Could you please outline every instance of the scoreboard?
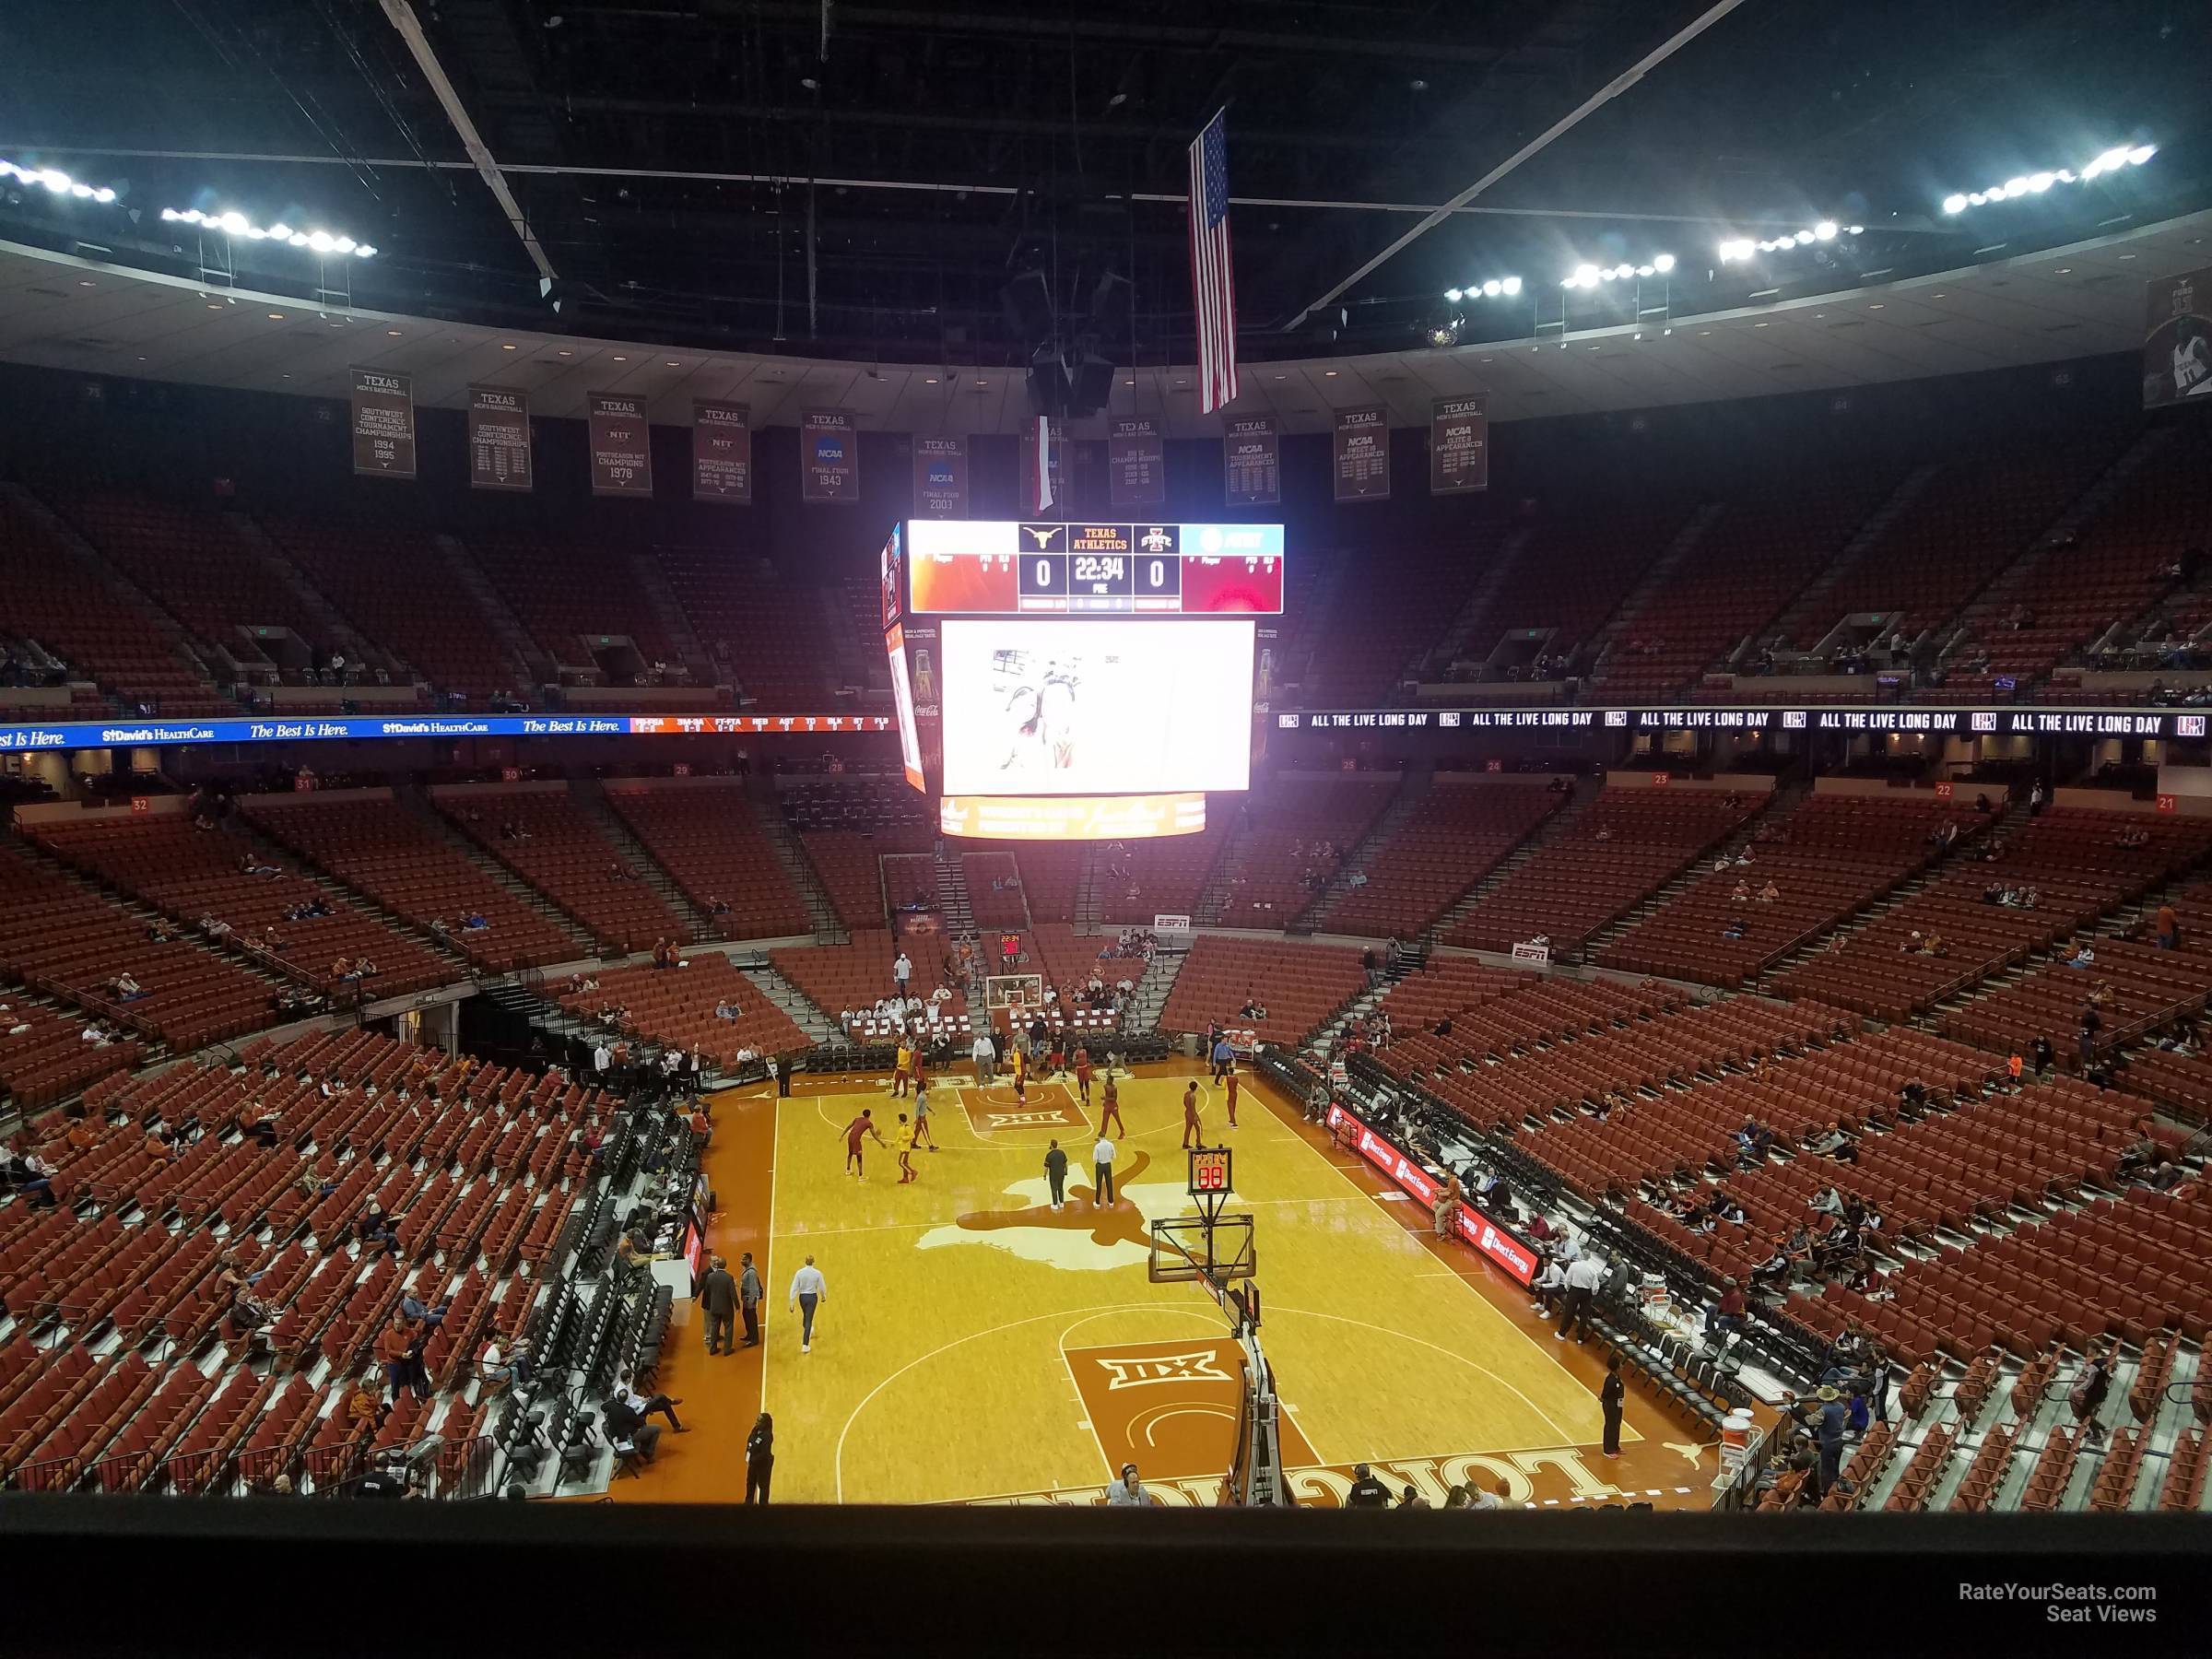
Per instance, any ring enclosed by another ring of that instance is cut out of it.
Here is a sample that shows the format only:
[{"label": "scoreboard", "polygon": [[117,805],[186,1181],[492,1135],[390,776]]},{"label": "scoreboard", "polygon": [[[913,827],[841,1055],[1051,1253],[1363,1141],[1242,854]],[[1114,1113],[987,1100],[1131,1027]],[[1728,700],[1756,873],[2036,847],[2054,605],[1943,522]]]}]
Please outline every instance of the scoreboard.
[{"label": "scoreboard", "polygon": [[1170,524],[913,520],[904,525],[909,612],[945,616],[1086,615],[1206,616],[1280,614],[1284,605],[1283,526],[1254,524]]}]

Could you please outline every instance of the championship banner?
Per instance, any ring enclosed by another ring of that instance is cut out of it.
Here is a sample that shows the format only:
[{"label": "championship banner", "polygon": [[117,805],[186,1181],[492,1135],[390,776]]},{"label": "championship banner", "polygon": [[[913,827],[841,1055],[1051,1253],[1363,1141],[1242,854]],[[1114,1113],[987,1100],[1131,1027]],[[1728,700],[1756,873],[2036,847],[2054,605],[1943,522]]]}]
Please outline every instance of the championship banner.
[{"label": "championship banner", "polygon": [[653,491],[650,448],[650,429],[642,397],[594,394],[590,396],[588,418],[592,491],[594,496],[651,497]]},{"label": "championship banner", "polygon": [[1278,422],[1272,417],[1232,418],[1224,422],[1225,500],[1231,506],[1276,504],[1280,500],[1280,437]]},{"label": "championship banner", "polygon": [[1388,410],[1382,405],[1335,410],[1333,430],[1334,498],[1337,502],[1388,500],[1390,493]]},{"label": "championship banner", "polygon": [[1430,449],[1430,493],[1440,495],[1482,491],[1488,488],[1487,395],[1477,395],[1433,400]]},{"label": "championship banner", "polygon": [[941,519],[965,518],[968,510],[967,444],[962,436],[916,437],[913,441],[913,510],[916,516]]},{"label": "championship banner", "polygon": [[528,492],[533,488],[532,447],[527,395],[519,390],[473,384],[467,388],[466,425],[471,488],[509,492]]},{"label": "championship banner", "polygon": [[351,370],[351,427],[355,474],[412,479],[417,477],[416,431],[410,376],[357,366]]},{"label": "championship banner", "polygon": [[752,500],[749,406],[709,401],[693,402],[692,455],[694,500],[748,506]]},{"label": "championship banner", "polygon": [[811,504],[857,504],[859,492],[857,441],[853,418],[849,410],[806,411],[800,416],[802,500]]},{"label": "championship banner", "polygon": [[2195,396],[2212,396],[2212,266],[2146,284],[2146,323],[2143,370],[2144,404],[2148,408]]},{"label": "championship banner", "polygon": [[1111,418],[1108,428],[1106,452],[1110,500],[1112,508],[1164,506],[1166,500],[1164,441],[1157,421],[1149,418]]}]

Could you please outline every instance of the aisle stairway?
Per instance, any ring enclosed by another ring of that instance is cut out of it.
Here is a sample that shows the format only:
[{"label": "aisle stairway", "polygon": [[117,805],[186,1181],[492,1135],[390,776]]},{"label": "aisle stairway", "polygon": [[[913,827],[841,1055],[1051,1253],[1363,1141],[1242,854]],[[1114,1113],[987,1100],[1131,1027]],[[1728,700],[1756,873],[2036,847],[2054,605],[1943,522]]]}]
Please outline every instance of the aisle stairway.
[{"label": "aisle stairway", "polygon": [[1289,924],[1286,931],[1296,935],[1324,931],[1327,916],[1338,899],[1350,888],[1349,878],[1355,872],[1365,873],[1371,858],[1392,840],[1433,788],[1433,770],[1424,765],[1406,769],[1396,792],[1362,837],[1349,848],[1320,893]]},{"label": "aisle stairway", "polygon": [[603,783],[594,777],[576,777],[569,781],[570,794],[630,867],[641,873],[646,884],[684,921],[693,939],[706,941],[721,936],[716,919],[710,917],[686,895],[673,875],[656,861],[651,852],[607,803]]},{"label": "aisle stairway", "polygon": [[1564,831],[1603,794],[1602,785],[1583,780],[1567,805],[1552,814],[1510,854],[1476,883],[1420,935],[1418,944],[1426,949],[1435,948],[1438,940],[1510,878],[1539,851]]}]

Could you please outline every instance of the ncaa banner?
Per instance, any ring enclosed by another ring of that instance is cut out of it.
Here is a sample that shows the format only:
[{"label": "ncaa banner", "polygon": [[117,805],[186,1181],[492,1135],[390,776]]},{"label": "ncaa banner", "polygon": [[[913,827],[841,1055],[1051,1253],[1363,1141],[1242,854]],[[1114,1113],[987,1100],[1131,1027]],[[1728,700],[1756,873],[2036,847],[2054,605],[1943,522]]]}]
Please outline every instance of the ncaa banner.
[{"label": "ncaa banner", "polygon": [[853,415],[848,410],[805,411],[800,418],[800,444],[803,501],[811,504],[857,504],[859,491],[857,437]]},{"label": "ncaa banner", "polygon": [[417,477],[417,440],[410,376],[359,366],[351,370],[351,431],[355,475],[412,479]]},{"label": "ncaa banner", "polygon": [[1280,434],[1278,421],[1271,417],[1231,418],[1224,421],[1224,491],[1226,503],[1232,506],[1265,505],[1280,502]]},{"label": "ncaa banner", "polygon": [[693,404],[692,452],[694,500],[748,506],[752,500],[749,409],[748,405],[695,400]]},{"label": "ncaa banner", "polygon": [[2145,406],[2151,407],[2201,396],[2212,397],[2212,266],[2147,283],[2143,380]]},{"label": "ncaa banner", "polygon": [[913,441],[913,507],[915,516],[936,519],[959,519],[968,515],[967,443],[963,436],[917,437]]},{"label": "ncaa banner", "polygon": [[1388,500],[1390,491],[1388,410],[1382,405],[1335,410],[1332,434],[1334,498],[1338,502]]},{"label": "ncaa banner", "polygon": [[587,421],[590,453],[592,493],[595,496],[651,497],[653,493],[649,428],[643,398],[634,396],[594,394],[590,397]]},{"label": "ncaa banner", "polygon": [[466,422],[471,488],[527,493],[533,488],[531,431],[526,394],[513,389],[472,384],[467,388]]},{"label": "ncaa banner", "polygon": [[1476,492],[1488,489],[1488,460],[1487,438],[1487,395],[1477,395],[1433,400],[1430,442],[1430,493],[1436,495]]}]

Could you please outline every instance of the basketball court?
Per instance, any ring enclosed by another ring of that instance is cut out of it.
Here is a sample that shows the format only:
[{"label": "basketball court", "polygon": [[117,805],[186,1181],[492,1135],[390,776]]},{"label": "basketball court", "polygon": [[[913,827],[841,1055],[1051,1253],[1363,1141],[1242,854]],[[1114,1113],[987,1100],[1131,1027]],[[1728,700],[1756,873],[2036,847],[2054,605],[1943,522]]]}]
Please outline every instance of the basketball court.
[{"label": "basketball court", "polygon": [[[1237,1444],[1243,1360],[1230,1321],[1204,1284],[1154,1281],[1152,1223],[1194,1216],[1179,1099],[1191,1073],[1180,1064],[1122,1078],[1115,1203],[1094,1206],[1090,1164],[1096,1129],[1069,1082],[1036,1080],[1018,1101],[1009,1083],[933,1082],[930,1124],[941,1150],[914,1153],[919,1181],[900,1186],[896,1152],[866,1140],[865,1180],[844,1172],[844,1125],[865,1107],[895,1147],[901,1101],[879,1077],[823,1080],[817,1093],[779,1100],[723,1097],[709,1169],[724,1206],[712,1247],[764,1260],[765,1344],[733,1359],[702,1355],[695,1310],[681,1304],[661,1378],[698,1431],[665,1441],[659,1465],[617,1494],[644,1500],[733,1500],[742,1492],[742,1442],[755,1408],[774,1416],[776,1502],[1093,1501],[1125,1461],[1164,1502],[1214,1503]],[[1241,1088],[1240,1128],[1229,1131],[1221,1093],[1198,1077],[1207,1138],[1234,1148],[1232,1214],[1250,1214],[1265,1349],[1281,1402],[1282,1464],[1296,1501],[1329,1503],[1341,1497],[1357,1461],[1440,1503],[1448,1486],[1468,1478],[1538,1507],[1630,1498],[1704,1508],[1715,1454],[1631,1392],[1621,1460],[1599,1455],[1601,1355],[1553,1338],[1521,1292],[1463,1249],[1432,1241],[1428,1221],[1251,1080]],[[829,1285],[810,1353],[785,1302],[792,1276],[810,1253]],[[1053,1138],[1069,1153],[1065,1208],[1052,1210],[1042,1159]]]}]

